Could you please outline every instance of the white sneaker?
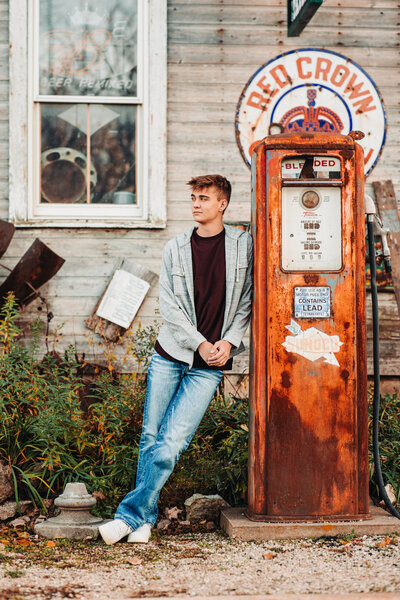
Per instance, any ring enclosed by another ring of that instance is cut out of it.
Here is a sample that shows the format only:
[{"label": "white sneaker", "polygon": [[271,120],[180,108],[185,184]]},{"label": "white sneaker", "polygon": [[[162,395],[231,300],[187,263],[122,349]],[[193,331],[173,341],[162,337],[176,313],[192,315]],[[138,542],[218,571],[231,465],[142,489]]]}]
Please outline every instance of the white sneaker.
[{"label": "white sneaker", "polygon": [[132,528],[128,526],[125,522],[119,519],[114,519],[104,524],[99,527],[99,532],[105,543],[110,545],[114,544],[132,532]]},{"label": "white sneaker", "polygon": [[127,538],[127,542],[136,543],[147,543],[151,535],[151,524],[146,523],[140,527],[132,532]]}]

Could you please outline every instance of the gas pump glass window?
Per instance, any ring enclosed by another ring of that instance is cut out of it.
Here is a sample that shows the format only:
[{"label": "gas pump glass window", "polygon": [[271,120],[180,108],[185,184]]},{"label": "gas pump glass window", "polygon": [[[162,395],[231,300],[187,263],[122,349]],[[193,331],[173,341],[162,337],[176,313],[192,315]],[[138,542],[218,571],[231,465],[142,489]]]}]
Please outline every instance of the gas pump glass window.
[{"label": "gas pump glass window", "polygon": [[64,0],[39,0],[38,75],[38,100],[36,104],[40,135],[40,205],[59,204],[137,204],[136,187],[137,124],[139,99],[138,82],[138,59],[137,2],[133,0],[71,0],[66,4]]},{"label": "gas pump glass window", "polygon": [[332,155],[310,155],[301,156],[297,155],[284,158],[281,164],[282,198],[282,247],[281,266],[284,271],[338,271],[342,268],[341,185],[341,163],[339,157]]},{"label": "gas pump glass window", "polygon": [[341,175],[340,158],[331,155],[327,156],[321,156],[305,155],[285,158],[282,162],[281,170],[282,178],[285,179],[340,179]]}]

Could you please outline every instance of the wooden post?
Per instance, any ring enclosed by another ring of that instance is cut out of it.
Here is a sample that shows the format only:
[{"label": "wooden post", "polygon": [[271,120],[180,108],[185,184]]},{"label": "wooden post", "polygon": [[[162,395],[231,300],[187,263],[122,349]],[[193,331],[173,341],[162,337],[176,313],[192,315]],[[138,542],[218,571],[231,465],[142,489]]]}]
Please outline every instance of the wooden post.
[{"label": "wooden post", "polygon": [[392,181],[387,179],[386,181],[377,181],[372,183],[379,214],[382,220],[384,228],[390,230],[387,237],[389,249],[391,253],[392,279],[398,310],[400,316],[400,216]]}]

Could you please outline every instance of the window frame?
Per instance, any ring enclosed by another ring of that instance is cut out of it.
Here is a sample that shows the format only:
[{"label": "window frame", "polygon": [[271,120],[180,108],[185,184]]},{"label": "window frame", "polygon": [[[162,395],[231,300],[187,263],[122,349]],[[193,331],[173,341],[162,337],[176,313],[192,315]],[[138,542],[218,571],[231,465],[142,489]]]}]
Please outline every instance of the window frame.
[{"label": "window frame", "polygon": [[[10,125],[9,158],[9,219],[18,227],[79,227],[162,228],[166,226],[166,134],[167,54],[166,50],[167,30],[166,3],[162,0],[138,0],[138,96],[134,98],[105,97],[39,96],[35,86],[38,79],[35,75],[39,67],[35,59],[38,55],[33,46],[34,28],[39,23],[38,12],[39,0],[12,0],[9,7],[10,57]],[[39,170],[37,166],[41,153],[38,131],[40,112],[35,103],[40,99],[40,103],[91,104],[128,104],[137,106],[138,119],[137,194],[139,205],[90,204],[40,204],[37,199],[39,189],[38,180]]]}]

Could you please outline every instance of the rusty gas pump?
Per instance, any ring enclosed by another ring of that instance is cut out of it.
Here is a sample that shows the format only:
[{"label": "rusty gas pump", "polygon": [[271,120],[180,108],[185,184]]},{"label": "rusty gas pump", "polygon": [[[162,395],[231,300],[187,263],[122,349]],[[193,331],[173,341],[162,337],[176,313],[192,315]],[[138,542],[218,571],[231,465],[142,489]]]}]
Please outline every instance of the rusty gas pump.
[{"label": "rusty gas pump", "polygon": [[364,167],[363,152],[357,141],[363,135],[353,131],[349,136],[302,132],[297,134],[281,134],[268,137],[254,148],[252,158],[252,230],[254,241],[254,290],[250,394],[250,443],[248,516],[254,520],[276,521],[307,520],[352,520],[369,518],[368,477],[365,262],[364,190]]}]

